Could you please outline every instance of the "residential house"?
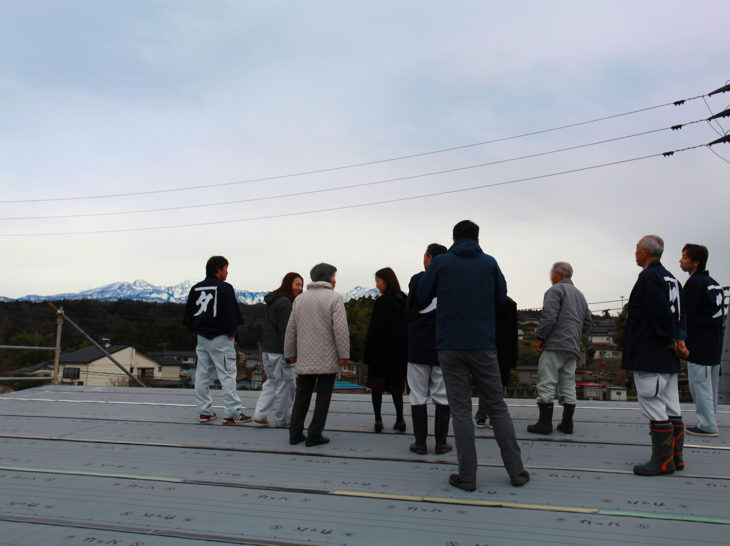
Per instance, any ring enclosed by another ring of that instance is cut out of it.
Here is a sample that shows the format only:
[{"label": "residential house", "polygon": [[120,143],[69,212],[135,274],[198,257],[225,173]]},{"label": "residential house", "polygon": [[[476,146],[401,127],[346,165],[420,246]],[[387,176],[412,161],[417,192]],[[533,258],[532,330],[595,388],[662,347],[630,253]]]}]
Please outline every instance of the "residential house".
[{"label": "residential house", "polygon": [[[101,350],[94,346],[89,346],[76,351],[61,353],[59,360],[59,375],[60,383],[90,386],[119,386],[126,383],[128,376],[117,367]],[[160,378],[163,369],[158,362],[137,351],[132,345],[126,343],[120,344],[105,343],[104,349],[110,353],[119,364],[132,374],[144,381],[150,381]],[[44,365],[46,369],[53,369],[53,361],[46,361]]]},{"label": "residential house", "polygon": [[194,379],[197,362],[197,355],[196,351],[190,351],[168,350],[161,352],[157,360],[159,364],[162,368],[161,373],[161,379],[171,381],[176,381],[181,380],[186,381]]}]

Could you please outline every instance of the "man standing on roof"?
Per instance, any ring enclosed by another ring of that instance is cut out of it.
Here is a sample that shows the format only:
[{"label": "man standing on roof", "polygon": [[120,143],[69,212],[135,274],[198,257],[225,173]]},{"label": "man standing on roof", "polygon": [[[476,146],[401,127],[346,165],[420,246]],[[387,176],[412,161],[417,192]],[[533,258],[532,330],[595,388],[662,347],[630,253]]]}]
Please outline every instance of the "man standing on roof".
[{"label": "man standing on roof", "polygon": [[631,292],[627,307],[627,316],[622,368],[633,371],[639,405],[643,413],[650,421],[650,430],[652,441],[652,455],[648,463],[635,465],[632,470],[638,475],[656,475],[672,473],[683,468],[681,435],[683,428],[678,391],[679,360],[675,351],[679,334],[681,284],[660,262],[665,243],[658,235],[646,235],[636,245],[635,257],[637,265],[643,269]]},{"label": "man standing on roof", "polygon": [[[511,370],[516,367],[518,359],[518,314],[516,302],[507,296],[504,303],[496,311],[496,334],[497,356],[503,390],[508,386],[511,375]],[[487,426],[486,400],[480,394],[478,408],[474,418],[476,428],[483,428]],[[490,428],[494,428],[490,422]]]},{"label": "man standing on roof", "polygon": [[479,226],[466,219],[453,228],[453,244],[447,253],[434,257],[418,285],[418,299],[425,304],[437,296],[437,349],[452,417],[460,473],[450,475],[449,484],[467,491],[474,491],[476,487],[477,458],[471,414],[472,404],[471,399],[472,377],[479,393],[487,400],[487,412],[494,427],[494,434],[501,451],[502,460],[514,486],[524,485],[529,479],[529,474],[524,468],[512,421],[504,400],[497,357],[495,333],[495,310],[504,303],[507,291],[505,279],[495,259],[483,252],[478,243]]},{"label": "man standing on roof", "polygon": [[222,256],[212,256],[206,264],[206,278],[191,288],[186,305],[183,324],[197,334],[197,362],[195,386],[197,405],[200,423],[208,423],[216,419],[216,414],[212,409],[212,402],[209,388],[217,373],[222,388],[225,408],[223,425],[232,425],[249,422],[252,418],[243,413],[241,401],[236,391],[237,362],[234,341],[237,329],[243,322],[233,287],[226,282],[229,262]]},{"label": "man standing on roof", "polygon": [[575,370],[580,350],[582,335],[589,331],[591,324],[591,316],[585,297],[572,283],[573,268],[568,262],[556,262],[549,273],[552,285],[545,294],[539,323],[536,333],[535,349],[540,353],[537,376],[537,385],[539,416],[538,422],[527,427],[528,432],[543,434],[549,434],[553,431],[552,418],[556,386],[558,391],[558,401],[563,407],[562,421],[557,427],[562,433],[573,434],[573,416],[576,404]]},{"label": "man standing on roof", "polygon": [[715,416],[718,408],[718,389],[720,362],[722,351],[724,307],[724,295],[722,287],[711,277],[706,269],[708,251],[705,246],[694,244],[686,244],[683,249],[680,264],[681,269],[690,275],[682,290],[682,340],[677,343],[680,356],[687,359],[689,387],[696,406],[698,425],[686,428],[687,433],[699,436],[715,437],[719,435]]},{"label": "man standing on roof", "polygon": [[[421,303],[418,298],[418,284],[425,271],[421,271],[410,279],[407,303],[408,329],[408,353],[407,376],[410,393],[410,401],[415,441],[410,447],[411,451],[418,454],[427,454],[426,439],[428,435],[428,421],[427,402],[432,401],[435,406],[434,434],[436,443],[435,454],[445,454],[453,449],[447,441],[450,418],[450,411],[442,372],[439,363],[436,348],[436,318],[437,298],[435,297],[429,302]],[[446,247],[437,243],[433,243],[428,245],[423,257],[424,269],[428,268],[433,258],[447,252]]]}]

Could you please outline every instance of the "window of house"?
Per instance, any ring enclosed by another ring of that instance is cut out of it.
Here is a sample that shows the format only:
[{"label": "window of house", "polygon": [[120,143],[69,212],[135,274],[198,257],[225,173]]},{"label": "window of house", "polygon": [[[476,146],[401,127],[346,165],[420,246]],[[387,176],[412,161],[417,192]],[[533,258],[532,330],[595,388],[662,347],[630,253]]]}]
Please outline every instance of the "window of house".
[{"label": "window of house", "polygon": [[154,368],[138,368],[138,377],[154,377]]},{"label": "window of house", "polygon": [[63,370],[63,378],[65,379],[74,380],[79,379],[80,375],[80,368],[70,367],[72,368],[66,367]]},{"label": "window of house", "polygon": [[158,372],[160,372],[161,374],[162,370],[162,366],[158,366]]}]

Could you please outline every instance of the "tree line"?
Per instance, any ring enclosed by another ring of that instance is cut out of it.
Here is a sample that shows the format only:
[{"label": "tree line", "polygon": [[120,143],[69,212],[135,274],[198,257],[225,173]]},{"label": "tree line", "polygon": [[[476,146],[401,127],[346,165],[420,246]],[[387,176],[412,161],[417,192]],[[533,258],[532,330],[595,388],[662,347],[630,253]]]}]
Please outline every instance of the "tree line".
[{"label": "tree line", "polygon": [[[63,306],[64,312],[94,339],[109,338],[112,343],[130,343],[139,351],[153,357],[165,350],[194,350],[196,345],[196,335],[182,325],[184,304],[143,302],[127,300],[108,302],[93,300],[74,300],[70,301],[53,302],[58,306]],[[56,341],[56,314],[46,302],[0,302],[0,345],[31,346],[54,346]],[[345,303],[351,335],[351,358],[356,361],[361,358],[370,314],[374,300],[370,298],[362,298]],[[265,304],[239,305],[245,324],[238,329],[238,342],[242,349],[255,350],[262,338]],[[0,350],[0,376],[16,369],[38,363],[52,358],[52,352],[29,350]],[[62,328],[61,347],[63,352],[73,351],[89,345],[88,341],[69,324]]]},{"label": "tree line", "polygon": [[[127,300],[108,302],[92,300],[55,301],[56,306],[63,306],[65,313],[94,339],[109,338],[112,343],[130,343],[138,350],[150,356],[155,356],[165,350],[195,350],[196,336],[181,324],[185,304],[143,302]],[[55,346],[56,314],[46,302],[0,302],[0,345]],[[351,341],[351,360],[361,360],[374,299],[366,297],[345,302]],[[255,350],[262,338],[265,304],[247,305],[239,304],[245,323],[238,330],[239,345],[242,349]],[[53,353],[27,350],[0,350],[0,375],[15,369],[51,359]],[[88,341],[70,325],[65,325],[62,332],[61,343],[62,351],[73,351],[89,345]],[[519,345],[519,361],[523,364],[536,364],[538,356],[529,340],[520,340]],[[616,342],[620,345],[625,327],[625,310],[617,320]]]}]

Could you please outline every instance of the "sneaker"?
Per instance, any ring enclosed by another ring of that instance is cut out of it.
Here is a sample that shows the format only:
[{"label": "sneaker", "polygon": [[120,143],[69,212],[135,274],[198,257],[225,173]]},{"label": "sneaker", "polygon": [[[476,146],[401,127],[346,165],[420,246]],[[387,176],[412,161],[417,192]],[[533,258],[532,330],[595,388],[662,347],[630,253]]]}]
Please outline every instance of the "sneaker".
[{"label": "sneaker", "polygon": [[720,432],[707,432],[703,430],[696,426],[686,427],[685,430],[688,434],[692,435],[708,437],[718,437]]},{"label": "sneaker", "polygon": [[396,421],[393,428],[398,431],[401,432],[405,432],[406,430],[406,425],[405,421],[401,420],[397,420],[399,421]]},{"label": "sneaker", "polygon": [[269,422],[267,418],[259,419],[255,419],[254,417],[253,422],[256,424],[263,426],[269,426]]},{"label": "sneaker", "polygon": [[214,421],[217,417],[216,413],[215,412],[209,415],[207,414],[200,414],[199,417],[199,422],[202,423],[208,423]]},{"label": "sneaker", "polygon": [[242,412],[241,412],[230,418],[225,418],[222,425],[231,425],[242,424],[246,423],[251,422],[252,418]]},{"label": "sneaker", "polygon": [[302,434],[301,434],[294,436],[290,436],[289,443],[291,445],[296,445],[306,440],[306,437]]},{"label": "sneaker", "polygon": [[476,428],[482,429],[486,427],[486,419],[484,418],[477,418],[475,424]]}]

